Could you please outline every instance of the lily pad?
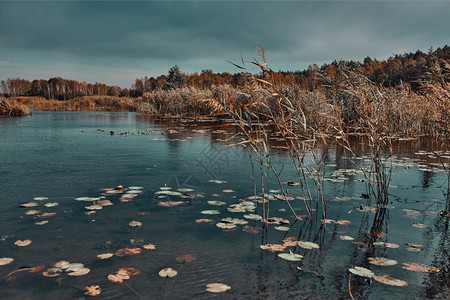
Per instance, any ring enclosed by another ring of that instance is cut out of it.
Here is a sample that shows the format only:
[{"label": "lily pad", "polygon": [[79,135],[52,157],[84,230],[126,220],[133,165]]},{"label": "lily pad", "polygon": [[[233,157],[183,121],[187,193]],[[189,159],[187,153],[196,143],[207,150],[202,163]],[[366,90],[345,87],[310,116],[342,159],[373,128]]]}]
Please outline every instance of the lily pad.
[{"label": "lily pad", "polygon": [[102,259],[108,259],[114,256],[114,254],[112,253],[102,253],[104,254],[99,254],[98,253],[97,258]]},{"label": "lily pad", "polygon": [[231,289],[231,286],[225,285],[227,284],[219,283],[213,283],[206,285],[206,291],[214,293],[219,293],[226,292],[226,291]]},{"label": "lily pad", "polygon": [[165,207],[172,207],[177,206],[184,205],[187,203],[184,201],[160,201],[162,202],[158,202],[158,206]]},{"label": "lily pad", "polygon": [[284,226],[275,226],[274,229],[280,231],[289,231],[290,229],[290,227]]},{"label": "lily pad", "polygon": [[199,219],[195,220],[196,223],[209,223],[213,222],[213,220],[204,218]]},{"label": "lily pad", "polygon": [[85,267],[77,269],[76,270],[67,274],[67,275],[76,277],[81,276],[83,276],[89,273],[90,271],[90,269]]},{"label": "lily pad", "polygon": [[49,203],[45,203],[44,206],[47,207],[55,207],[59,205],[59,203],[57,202],[47,202]]},{"label": "lily pad", "polygon": [[399,263],[395,260],[390,259],[381,257],[368,257],[369,263],[381,266],[392,266],[397,264]]},{"label": "lily pad", "polygon": [[407,282],[402,280],[393,278],[388,275],[377,275],[373,277],[374,279],[375,280],[381,283],[388,285],[402,287],[407,286],[408,284]]},{"label": "lily pad", "polygon": [[103,209],[103,206],[96,204],[94,204],[92,205],[84,207],[89,210],[99,210]]},{"label": "lily pad", "polygon": [[278,254],[279,257],[286,260],[291,261],[301,261],[303,257],[302,255],[296,254],[295,254],[290,251],[289,253],[282,253]]},{"label": "lily pad", "polygon": [[33,200],[37,201],[41,201],[48,200],[48,197],[34,197]]},{"label": "lily pad", "polygon": [[59,268],[55,268],[50,268],[43,272],[42,273],[43,276],[51,278],[54,277],[60,276],[62,272],[63,271]]},{"label": "lily pad", "polygon": [[38,210],[29,210],[24,213],[27,215],[33,215],[40,214],[40,211]]},{"label": "lily pad", "polygon": [[277,252],[284,251],[285,247],[284,245],[278,244],[267,244],[265,245],[260,245],[260,248],[264,250],[267,250],[273,252]]},{"label": "lily pad", "polygon": [[423,228],[421,229],[426,228],[427,228],[427,225],[423,223],[412,223],[411,225],[414,227],[419,228]]},{"label": "lily pad", "polygon": [[380,242],[374,242],[373,245],[376,246],[385,246],[387,248],[399,248],[399,245],[394,243]]},{"label": "lily pad", "polygon": [[138,221],[131,221],[129,224],[129,226],[134,227],[138,227],[142,226],[142,223]]},{"label": "lily pad", "polygon": [[221,213],[217,210],[203,210],[205,211],[201,211],[202,214],[211,215],[219,214]]},{"label": "lily pad", "polygon": [[4,258],[0,258],[0,266],[3,266],[9,264],[15,260],[13,258],[3,257]]},{"label": "lily pad", "polygon": [[208,204],[217,206],[221,206],[226,204],[225,202],[221,201],[207,201]]},{"label": "lily pad", "polygon": [[177,271],[171,268],[165,268],[163,269],[159,272],[159,276],[164,277],[169,277],[171,278],[176,276],[177,275]]},{"label": "lily pad", "polygon": [[26,240],[18,240],[14,243],[17,247],[18,246],[22,247],[30,245],[32,242],[32,241],[28,239]]},{"label": "lily pad", "polygon": [[38,206],[39,204],[35,202],[31,202],[27,203],[19,204],[19,207],[24,207],[26,208]]},{"label": "lily pad", "polygon": [[235,229],[236,227],[236,225],[231,223],[218,222],[216,225],[218,227],[222,229]]},{"label": "lily pad", "polygon": [[154,244],[150,243],[142,245],[142,248],[149,250],[155,250],[156,248],[156,246]]},{"label": "lily pad", "polygon": [[375,275],[372,271],[368,269],[363,267],[355,266],[354,268],[350,268],[349,271],[354,274],[360,276],[369,278],[373,278]]},{"label": "lily pad", "polygon": [[43,220],[45,221],[41,221],[35,222],[35,225],[42,226],[40,225],[44,225],[50,222],[47,220]]},{"label": "lily pad", "polygon": [[214,180],[209,180],[209,182],[219,184],[223,184],[228,182],[224,180],[220,180],[212,179]]},{"label": "lily pad", "polygon": [[298,241],[298,245],[303,248],[306,249],[319,249],[320,247],[319,245],[313,242],[305,241],[307,242],[302,241]]},{"label": "lily pad", "polygon": [[188,263],[192,262],[196,260],[196,257],[195,257],[190,254],[187,254],[182,256],[176,257],[176,261],[179,262],[183,262]]},{"label": "lily pad", "polygon": [[247,219],[254,220],[262,220],[262,217],[259,215],[253,214],[250,214],[242,216]]},{"label": "lily pad", "polygon": [[342,240],[350,241],[354,240],[354,238],[350,236],[346,235],[341,235],[338,237]]},{"label": "lily pad", "polygon": [[86,286],[82,289],[85,290],[86,290],[85,295],[91,296],[95,296],[100,294],[102,290],[100,286],[98,285],[93,285],[89,286]]}]

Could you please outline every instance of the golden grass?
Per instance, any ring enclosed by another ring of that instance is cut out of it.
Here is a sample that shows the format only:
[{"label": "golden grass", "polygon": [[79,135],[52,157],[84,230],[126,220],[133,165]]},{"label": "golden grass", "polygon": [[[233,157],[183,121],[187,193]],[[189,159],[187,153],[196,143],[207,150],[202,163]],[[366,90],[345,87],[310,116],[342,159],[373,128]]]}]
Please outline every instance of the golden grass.
[{"label": "golden grass", "polygon": [[8,116],[12,117],[17,116],[25,116],[30,114],[30,112],[27,107],[23,105],[12,99],[8,99],[0,98],[0,116]]}]

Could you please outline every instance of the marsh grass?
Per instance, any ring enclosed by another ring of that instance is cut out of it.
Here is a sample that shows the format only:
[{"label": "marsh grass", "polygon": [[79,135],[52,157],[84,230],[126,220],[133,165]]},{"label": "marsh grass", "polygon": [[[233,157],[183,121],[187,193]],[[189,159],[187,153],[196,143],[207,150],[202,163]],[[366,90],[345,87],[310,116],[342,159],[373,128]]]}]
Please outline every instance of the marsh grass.
[{"label": "marsh grass", "polygon": [[13,99],[8,99],[0,98],[0,116],[8,117],[25,116],[30,115],[30,112],[28,108],[22,104],[18,102]]}]

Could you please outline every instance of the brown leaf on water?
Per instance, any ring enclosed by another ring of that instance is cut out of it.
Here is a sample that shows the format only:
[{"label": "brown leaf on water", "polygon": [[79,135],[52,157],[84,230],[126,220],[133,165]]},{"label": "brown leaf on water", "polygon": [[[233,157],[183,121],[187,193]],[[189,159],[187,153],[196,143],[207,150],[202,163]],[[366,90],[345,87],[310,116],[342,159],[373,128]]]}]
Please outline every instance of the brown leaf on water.
[{"label": "brown leaf on water", "polygon": [[30,245],[32,242],[32,241],[28,239],[26,240],[18,240],[14,243],[17,247],[18,246],[22,247]]},{"label": "brown leaf on water", "polygon": [[98,212],[94,210],[92,211],[84,212],[84,215],[92,215],[97,213]]},{"label": "brown leaf on water", "polygon": [[264,250],[269,250],[267,251],[275,252],[284,251],[285,247],[285,246],[278,244],[267,244],[265,245],[260,245],[260,248]]},{"label": "brown leaf on water", "polygon": [[282,245],[285,247],[293,247],[298,246],[298,242],[296,238],[294,237],[286,237],[286,238],[282,240]]},{"label": "brown leaf on water", "polygon": [[27,215],[35,215],[40,213],[40,211],[38,210],[29,210],[24,213]]},{"label": "brown leaf on water", "polygon": [[90,285],[92,286],[87,286],[82,289],[85,290],[86,290],[85,295],[91,296],[95,296],[100,294],[102,290],[100,286],[98,285]]},{"label": "brown leaf on water", "polygon": [[60,275],[62,271],[60,268],[50,268],[43,272],[42,271],[42,275],[50,278],[60,276]]},{"label": "brown leaf on water", "polygon": [[187,254],[182,256],[176,257],[176,261],[179,262],[185,262],[187,263],[192,262],[196,260],[196,257],[195,257],[190,254]]},{"label": "brown leaf on water", "polygon": [[160,201],[162,202],[158,202],[158,206],[165,207],[172,207],[181,205],[185,205],[187,203],[184,201]]},{"label": "brown leaf on water", "polygon": [[113,256],[115,255],[112,253],[102,253],[104,254],[99,254],[98,253],[97,258],[102,259],[108,259],[112,257]]},{"label": "brown leaf on water", "polygon": [[268,224],[277,225],[285,224],[289,224],[290,223],[287,219],[276,217],[271,217],[273,218],[268,218],[267,221]]},{"label": "brown leaf on water", "polygon": [[125,279],[124,276],[119,275],[115,274],[114,275],[110,274],[110,276],[109,274],[107,278],[110,282],[117,283],[122,283],[124,279],[125,280],[130,278],[129,276],[125,276]]},{"label": "brown leaf on water", "polygon": [[38,203],[34,202],[31,202],[27,203],[19,204],[19,207],[27,208],[32,207],[38,206]]},{"label": "brown leaf on water", "polygon": [[427,225],[423,223],[412,223],[411,225],[414,227],[418,228],[422,228],[423,229],[427,227]]},{"label": "brown leaf on water", "polygon": [[46,268],[45,267],[44,265],[39,265],[31,267],[29,273],[37,273],[42,271]]},{"label": "brown leaf on water", "polygon": [[440,271],[438,268],[430,266],[424,264],[416,263],[403,263],[402,262],[403,266],[402,268],[410,271],[419,272],[423,272],[427,273],[432,272],[438,272]]},{"label": "brown leaf on water", "polygon": [[79,268],[74,271],[67,274],[67,275],[76,277],[81,276],[83,276],[89,273],[90,271],[90,269],[85,267],[81,267],[83,268]]},{"label": "brown leaf on water", "polygon": [[246,225],[243,227],[243,231],[251,234],[255,234],[255,235],[260,233],[261,229],[261,227],[257,227]]},{"label": "brown leaf on water", "polygon": [[336,221],[333,223],[340,225],[347,225],[351,223],[350,221],[346,220],[338,220],[340,221]]},{"label": "brown leaf on water", "polygon": [[40,225],[44,225],[50,222],[47,220],[43,220],[45,221],[41,221],[35,222],[35,225],[42,226]]},{"label": "brown leaf on water", "polygon": [[405,281],[398,279],[393,278],[388,275],[375,275],[373,278],[377,281],[384,284],[394,286],[403,287],[408,285],[409,284]]},{"label": "brown leaf on water", "polygon": [[137,247],[135,248],[125,248],[117,250],[115,253],[116,256],[121,257],[129,255],[133,255],[142,253],[142,249]]},{"label": "brown leaf on water", "polygon": [[200,218],[202,219],[198,219],[194,222],[199,223],[209,223],[213,222],[213,220],[204,218]]},{"label": "brown leaf on water", "polygon": [[40,218],[51,217],[56,215],[56,213],[54,212],[44,212],[46,213],[41,213],[43,214],[37,216]]},{"label": "brown leaf on water", "polygon": [[157,247],[153,244],[151,243],[147,243],[149,244],[142,245],[142,248],[149,250],[155,250],[156,248]]},{"label": "brown leaf on water", "polygon": [[125,274],[129,276],[133,276],[137,275],[141,273],[140,270],[137,269],[132,267],[128,267],[124,268],[120,268],[116,273],[117,274]]},{"label": "brown leaf on water", "polygon": [[219,293],[224,292],[230,289],[231,289],[231,287],[225,284],[219,283],[211,283],[206,286],[206,291],[214,293]]}]

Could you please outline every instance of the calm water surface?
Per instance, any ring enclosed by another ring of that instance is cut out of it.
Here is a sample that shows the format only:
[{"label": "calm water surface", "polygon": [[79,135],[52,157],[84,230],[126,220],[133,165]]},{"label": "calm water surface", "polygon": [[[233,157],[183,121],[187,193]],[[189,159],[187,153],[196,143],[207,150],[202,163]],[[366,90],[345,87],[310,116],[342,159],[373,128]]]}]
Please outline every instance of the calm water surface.
[{"label": "calm water surface", "polygon": [[[439,216],[439,210],[448,208],[447,175],[438,165],[450,155],[443,151],[444,159],[439,160],[426,151],[435,150],[431,144],[411,142],[398,145],[390,191],[390,206],[378,214],[357,211],[374,203],[361,197],[366,188],[361,175],[339,149],[331,149],[326,161],[323,185],[326,199],[328,219],[351,221],[348,225],[329,224],[322,226],[320,220],[295,222],[284,201],[270,200],[271,215],[289,220],[289,231],[278,231],[271,224],[266,233],[251,234],[243,230],[244,224],[228,232],[214,225],[224,217],[243,218],[244,213],[227,212],[227,207],[254,194],[251,159],[243,147],[225,147],[236,132],[230,127],[215,127],[208,122],[176,121],[157,122],[133,113],[36,112],[30,118],[0,119],[0,257],[14,257],[14,262],[0,267],[0,299],[74,299],[85,297],[83,287],[99,284],[103,291],[97,298],[108,299],[308,299],[349,299],[349,268],[356,266],[366,267],[378,275],[386,274],[408,282],[407,287],[393,287],[352,274],[350,284],[354,299],[450,299],[450,252],[449,218]],[[26,270],[7,276],[11,272],[25,266],[45,265],[47,269],[60,260],[83,263],[90,271],[86,276],[72,277],[65,273],[53,278],[43,277],[42,272],[30,273]],[[288,247],[284,252],[290,251],[305,256],[301,262],[290,262],[282,259],[275,253],[260,249],[261,242],[278,244],[287,237],[318,243],[321,248],[309,250],[298,247]],[[118,249],[141,247],[149,242],[157,246],[155,250],[143,249],[141,254],[100,260],[97,255],[103,253],[115,253]],[[273,163],[279,170],[283,165],[282,181],[296,180],[288,159],[281,152],[273,155]],[[142,272],[121,284],[108,281],[107,277],[123,267],[134,267]],[[114,203],[90,215],[86,214],[93,201],[76,201],[78,197],[99,197],[103,195]],[[402,268],[404,262],[416,262],[439,268],[441,272],[429,273],[412,272]],[[206,291],[206,285],[215,282],[228,284],[232,288],[224,294],[213,294]],[[384,257],[399,261],[395,266],[380,266],[369,264],[368,257]],[[158,193],[161,187],[170,187],[172,191],[187,189],[194,199]],[[142,187],[141,193],[127,203],[119,198],[133,186]],[[157,273],[166,266],[179,271],[175,278],[161,278]],[[161,201],[186,201],[185,205],[164,208],[157,204]],[[188,263],[178,262],[175,258],[189,253],[197,259]],[[306,214],[302,200],[291,201],[300,214]],[[124,186],[123,193],[105,194],[105,189]],[[372,245],[377,241],[396,243],[398,248]],[[266,184],[266,189],[279,189],[273,176]],[[20,247],[15,245],[16,240],[32,240],[30,246]],[[360,162],[369,160],[362,144]],[[224,206],[213,206],[206,202],[213,200],[225,202]],[[200,213],[206,210],[218,210],[221,214],[207,215]],[[292,195],[299,195],[299,188],[287,186]],[[36,201],[37,206],[25,208],[18,205]],[[142,227],[129,227],[131,221],[141,221]],[[210,218],[212,223],[195,223],[200,218]],[[260,227],[260,222],[248,220],[248,226]],[[346,235],[351,236],[358,244],[339,238]],[[420,244],[416,251],[405,243]],[[47,200],[33,201],[34,197],[47,197]],[[44,204],[58,202],[58,206],[48,207]],[[39,210],[37,214],[24,214],[30,210]],[[53,216],[41,216],[46,212],[55,212]],[[415,222],[424,224],[423,228],[414,227]],[[42,226],[35,223],[46,220],[50,221]],[[260,203],[254,214],[261,214]],[[226,181],[218,184],[209,180]]]}]

